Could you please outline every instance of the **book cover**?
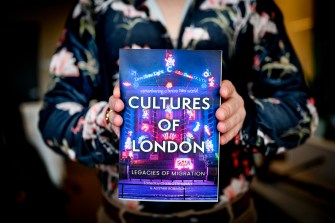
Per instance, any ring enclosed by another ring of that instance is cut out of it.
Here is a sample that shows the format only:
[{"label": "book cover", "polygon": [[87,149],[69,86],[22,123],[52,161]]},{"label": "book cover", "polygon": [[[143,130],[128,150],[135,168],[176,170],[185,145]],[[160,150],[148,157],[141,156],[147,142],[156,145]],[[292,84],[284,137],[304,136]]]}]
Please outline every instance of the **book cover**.
[{"label": "book cover", "polygon": [[121,98],[125,104],[125,108],[122,114],[125,123],[121,127],[119,146],[119,198],[124,199],[153,201],[218,201],[218,183],[219,135],[215,113],[221,102],[219,91],[221,80],[221,50],[175,50],[153,49],[120,49],[120,62],[119,66]]}]

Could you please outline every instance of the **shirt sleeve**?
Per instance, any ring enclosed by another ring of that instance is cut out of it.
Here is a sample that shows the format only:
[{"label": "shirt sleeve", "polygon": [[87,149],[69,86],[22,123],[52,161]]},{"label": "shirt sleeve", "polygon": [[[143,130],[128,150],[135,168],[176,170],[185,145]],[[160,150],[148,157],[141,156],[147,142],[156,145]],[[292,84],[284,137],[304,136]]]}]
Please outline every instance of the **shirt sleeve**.
[{"label": "shirt sleeve", "polygon": [[109,131],[104,117],[107,107],[107,101],[96,101],[92,100],[96,93],[99,80],[99,68],[97,48],[95,41],[95,25],[96,23],[94,11],[95,6],[93,1],[78,1],[68,18],[52,59],[50,65],[50,79],[48,89],[44,96],[43,102],[43,107],[40,111],[39,116],[39,128],[43,138],[47,145],[57,152],[72,160],[81,162],[89,166],[105,163],[113,163],[118,159],[117,138],[113,132]]},{"label": "shirt sleeve", "polygon": [[318,118],[313,99],[309,93],[304,77],[303,71],[298,58],[291,44],[284,27],[282,13],[273,1],[262,1],[268,3],[265,5],[258,5],[251,14],[249,21],[253,28],[254,54],[253,62],[252,79],[248,85],[248,90],[249,98],[245,100],[247,116],[239,138],[236,142],[263,154],[267,155],[279,153],[283,151],[297,147],[306,141],[315,131],[317,126]]}]

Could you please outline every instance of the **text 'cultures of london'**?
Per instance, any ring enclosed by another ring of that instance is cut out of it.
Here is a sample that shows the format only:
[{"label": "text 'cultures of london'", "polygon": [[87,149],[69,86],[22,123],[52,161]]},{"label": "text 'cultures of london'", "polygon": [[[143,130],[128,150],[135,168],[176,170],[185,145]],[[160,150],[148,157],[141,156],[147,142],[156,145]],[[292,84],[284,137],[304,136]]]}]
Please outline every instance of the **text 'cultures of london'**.
[{"label": "text 'cultures of london'", "polygon": [[[209,99],[208,97],[202,98],[192,98],[182,97],[184,98],[176,97],[178,98],[170,97],[158,97],[160,98],[152,97],[143,97],[133,96],[128,99],[128,104],[131,108],[136,109],[140,108],[143,109],[166,109],[169,105],[170,109],[196,109],[194,110],[204,109],[205,110],[210,108]],[[161,144],[155,141],[145,140],[140,143],[138,147],[136,147],[136,140],[132,140],[132,147],[131,147],[134,152],[156,152],[160,151],[168,153],[174,153],[177,151],[187,154],[188,153],[197,153],[197,151],[205,152],[205,143],[203,140],[200,145],[196,142],[192,142],[184,141],[178,144],[174,141],[163,141]],[[163,119],[158,122],[158,128],[162,131],[167,131],[171,129],[171,127],[173,132],[179,126],[180,120],[178,119],[171,120]]]}]

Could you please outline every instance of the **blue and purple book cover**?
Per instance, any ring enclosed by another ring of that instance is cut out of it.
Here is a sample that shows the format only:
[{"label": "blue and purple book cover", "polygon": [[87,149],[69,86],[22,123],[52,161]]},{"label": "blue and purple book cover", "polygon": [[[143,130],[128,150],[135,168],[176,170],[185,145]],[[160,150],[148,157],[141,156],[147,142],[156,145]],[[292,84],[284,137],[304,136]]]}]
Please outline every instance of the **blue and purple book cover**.
[{"label": "blue and purple book cover", "polygon": [[120,49],[120,80],[121,98],[125,104],[125,108],[122,114],[124,122],[121,127],[119,155],[120,166],[119,173],[119,199],[154,201],[195,201],[214,202],[218,201],[218,191],[219,135],[215,113],[221,102],[219,93],[222,71],[221,64],[222,52],[218,50],[177,50],[155,49]]}]

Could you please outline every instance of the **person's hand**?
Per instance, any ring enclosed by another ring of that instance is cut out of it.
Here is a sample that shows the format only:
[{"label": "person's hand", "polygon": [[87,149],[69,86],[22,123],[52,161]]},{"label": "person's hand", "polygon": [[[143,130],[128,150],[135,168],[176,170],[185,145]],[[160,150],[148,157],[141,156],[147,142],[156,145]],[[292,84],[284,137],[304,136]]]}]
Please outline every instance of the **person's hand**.
[{"label": "person's hand", "polygon": [[220,93],[222,100],[221,106],[217,109],[216,114],[216,118],[218,119],[218,123],[217,128],[220,133],[220,144],[223,145],[230,141],[232,139],[238,134],[242,127],[243,123],[245,119],[246,113],[244,105],[244,101],[240,95],[237,92],[233,84],[227,80],[223,80],[220,89]]},{"label": "person's hand", "polygon": [[119,83],[117,83],[114,88],[112,97],[110,95],[109,102],[110,111],[109,114],[109,120],[112,130],[118,137],[119,139],[120,135],[120,126],[121,126],[123,122],[123,118],[122,117],[119,113],[124,109],[124,104],[120,97],[120,92]]}]

